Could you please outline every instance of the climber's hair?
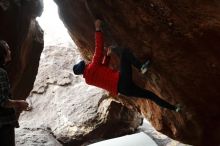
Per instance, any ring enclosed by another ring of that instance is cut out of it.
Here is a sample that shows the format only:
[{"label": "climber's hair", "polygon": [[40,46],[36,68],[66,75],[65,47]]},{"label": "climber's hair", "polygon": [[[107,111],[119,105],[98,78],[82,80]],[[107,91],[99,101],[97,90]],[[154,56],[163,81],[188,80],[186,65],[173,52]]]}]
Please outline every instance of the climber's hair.
[{"label": "climber's hair", "polygon": [[7,52],[6,48],[7,42],[3,40],[0,40],[0,67],[3,67],[5,63],[5,58],[7,54]]}]

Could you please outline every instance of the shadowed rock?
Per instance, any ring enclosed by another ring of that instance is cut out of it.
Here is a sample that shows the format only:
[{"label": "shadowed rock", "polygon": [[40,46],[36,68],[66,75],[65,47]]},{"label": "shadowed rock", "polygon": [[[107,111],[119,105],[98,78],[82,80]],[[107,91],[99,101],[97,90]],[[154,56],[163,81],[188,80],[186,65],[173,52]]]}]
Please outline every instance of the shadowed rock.
[{"label": "shadowed rock", "polygon": [[12,90],[13,96],[17,99],[25,99],[29,94],[33,87],[33,85],[37,72],[41,53],[44,45],[43,40],[43,32],[35,19],[36,17],[41,15],[43,9],[42,0],[14,0],[10,1],[2,0],[0,2],[0,17],[1,21],[0,26],[0,39],[7,41],[11,49],[12,53],[12,57],[13,59],[11,64],[7,68],[12,86]]},{"label": "shadowed rock", "polygon": [[[126,47],[130,47],[133,52],[139,59],[143,60],[149,57],[152,59],[152,65],[146,78],[135,73],[134,77],[140,86],[146,87],[160,96],[164,99],[174,104],[179,103],[183,105],[183,112],[178,114],[165,110],[161,109],[152,102],[144,100],[135,101],[141,108],[146,117],[149,119],[156,129],[182,142],[197,145],[216,145],[220,143],[218,135],[220,134],[220,122],[219,118],[220,114],[219,108],[220,66],[219,52],[220,28],[220,1],[208,1],[204,0],[200,1],[163,1],[159,0],[153,1],[149,0],[145,1],[138,1],[128,0],[124,1],[94,0],[87,0],[83,1],[79,0],[55,0],[58,5],[61,18],[71,34],[71,36],[76,43],[85,58],[90,60],[94,50],[94,27],[93,23],[96,16],[101,17],[105,20],[105,27],[106,45],[113,43]],[[112,60],[112,66],[117,68],[118,58]]]}]

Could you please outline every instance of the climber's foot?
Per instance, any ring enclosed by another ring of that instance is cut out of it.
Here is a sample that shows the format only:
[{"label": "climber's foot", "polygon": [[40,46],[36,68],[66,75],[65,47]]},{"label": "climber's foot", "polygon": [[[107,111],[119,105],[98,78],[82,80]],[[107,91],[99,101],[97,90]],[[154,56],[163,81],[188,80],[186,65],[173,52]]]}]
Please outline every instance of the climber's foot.
[{"label": "climber's foot", "polygon": [[147,60],[142,66],[141,69],[141,73],[144,74],[146,73],[149,67],[150,61],[151,60]]},{"label": "climber's foot", "polygon": [[177,103],[175,111],[177,112],[181,112],[182,111],[182,107],[179,103],[178,105]]}]

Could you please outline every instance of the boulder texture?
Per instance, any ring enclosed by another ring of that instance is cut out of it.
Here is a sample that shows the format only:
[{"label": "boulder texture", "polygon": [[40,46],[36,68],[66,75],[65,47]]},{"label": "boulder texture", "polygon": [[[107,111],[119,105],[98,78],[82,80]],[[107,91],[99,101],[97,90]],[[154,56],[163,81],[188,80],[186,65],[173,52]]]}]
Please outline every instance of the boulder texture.
[{"label": "boulder texture", "polygon": [[30,128],[25,128],[17,130],[16,131],[16,146],[48,146],[62,146],[54,137],[51,133],[49,129],[43,129],[38,128],[34,129]]},{"label": "boulder texture", "polygon": [[11,64],[6,67],[9,73],[9,77],[12,84],[12,90],[13,96],[17,99],[25,99],[29,94],[33,87],[33,84],[37,73],[40,57],[43,47],[43,32],[38,23],[35,19],[38,16],[40,16],[43,10],[42,0],[0,0],[0,39],[7,41],[11,49],[12,53],[12,60]]},{"label": "boulder texture", "polygon": [[57,45],[55,46],[46,46],[43,51],[38,72],[34,86],[34,87],[30,95],[27,99],[29,103],[32,103],[32,111],[23,113],[20,117],[20,128],[16,130],[17,145],[49,145],[56,142],[55,137],[62,145],[69,146],[80,146],[86,142],[87,144],[105,139],[119,136],[134,132],[142,122],[142,115],[138,112],[138,108],[129,108],[114,99],[108,97],[104,91],[96,87],[87,85],[84,81],[83,77],[73,75],[72,68],[72,64],[77,62],[81,56],[74,46],[61,46]]},{"label": "boulder texture", "polygon": [[[103,18],[105,22],[104,27],[107,45],[112,43],[120,46],[127,47],[141,60],[144,61],[146,57],[150,57],[152,61],[151,68],[145,76],[141,76],[136,70],[134,76],[136,81],[140,86],[145,87],[160,96],[167,101],[174,104],[180,103],[183,107],[182,113],[176,113],[160,108],[152,102],[144,100],[133,100],[141,109],[145,116],[149,119],[156,129],[172,137],[185,143],[196,145],[219,145],[220,141],[219,137],[220,133],[220,112],[219,108],[220,98],[220,94],[219,90],[220,84],[220,48],[220,1],[214,0],[203,0],[197,1],[183,0],[170,0],[166,1],[158,0],[104,0],[100,1],[96,0],[54,0],[58,4],[60,16],[70,33],[72,38],[80,49],[81,52],[86,59],[90,60],[94,50],[94,20],[97,16]],[[118,59],[115,55],[111,65],[118,68]],[[131,102],[131,97],[126,100]],[[122,99],[119,96],[118,100]]]}]

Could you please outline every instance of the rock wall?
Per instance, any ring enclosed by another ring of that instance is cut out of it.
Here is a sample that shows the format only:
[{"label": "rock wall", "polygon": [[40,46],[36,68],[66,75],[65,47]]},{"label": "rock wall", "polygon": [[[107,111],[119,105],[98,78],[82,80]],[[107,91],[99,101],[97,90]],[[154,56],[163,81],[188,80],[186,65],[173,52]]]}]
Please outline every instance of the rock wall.
[{"label": "rock wall", "polygon": [[[139,85],[153,91],[164,99],[174,104],[179,103],[183,104],[183,112],[179,114],[162,109],[150,101],[120,97],[114,97],[127,104],[132,103],[137,104],[145,115],[158,130],[182,142],[197,145],[219,145],[220,122],[219,101],[220,94],[218,90],[220,85],[219,65],[220,61],[219,56],[220,52],[218,48],[220,36],[220,29],[219,25],[220,17],[219,13],[220,9],[220,2],[215,0],[207,1],[208,0],[194,1],[174,1],[150,0],[144,1],[122,0],[118,1],[114,0],[105,0],[101,1],[93,0],[55,0],[60,8],[60,15],[70,33],[72,38],[76,43],[84,57],[89,60],[94,52],[94,32],[93,21],[96,16],[102,17],[105,21],[105,27],[106,45],[113,44],[117,44],[124,47],[130,47],[131,51],[142,61],[149,57],[152,59],[152,63],[151,68],[146,76],[142,76],[135,70],[134,79]],[[13,62],[7,67],[12,85],[13,96],[18,99],[22,99],[26,98],[32,88],[37,71],[40,55],[43,48],[43,32],[35,20],[36,16],[40,16],[43,8],[41,0],[0,0],[0,39],[6,40],[9,44],[12,50]],[[119,62],[117,56],[113,56],[112,66],[118,68]]]},{"label": "rock wall", "polygon": [[[135,132],[135,131],[142,122],[142,115],[139,113],[137,108],[132,109],[113,99],[109,98],[107,94],[102,90],[93,86],[86,85],[84,81],[83,77],[73,75],[72,68],[72,64],[78,62],[80,55],[76,48],[71,45],[69,46],[65,45],[46,46],[43,51],[38,72],[34,86],[34,87],[30,95],[27,99],[29,103],[32,103],[33,110],[29,112],[25,112],[21,115],[19,120],[20,124],[20,128],[16,130],[16,142],[18,146],[37,145],[55,146],[56,139],[65,146],[80,146],[84,143],[91,143],[105,139],[119,136]],[[58,39],[56,44],[61,44]],[[25,143],[22,142],[26,139]]]},{"label": "rock wall", "polygon": [[42,51],[43,47],[43,32],[35,19],[36,17],[41,15],[43,8],[42,0],[0,0],[0,39],[7,41],[12,51],[12,59],[13,59],[11,64],[6,67],[9,73],[9,77],[12,85],[12,90],[13,96],[17,99],[25,99],[29,94],[33,87],[33,85],[37,72],[39,63],[40,55]]},{"label": "rock wall", "polygon": [[[179,103],[183,104],[183,109],[182,113],[176,113],[162,109],[150,101],[142,100],[135,100],[134,102],[139,105],[142,111],[145,115],[158,130],[172,137],[185,143],[196,145],[219,145],[220,123],[219,97],[220,97],[219,89],[220,85],[220,53],[219,49],[220,31],[220,2],[215,0],[207,1],[208,0],[194,1],[187,0],[183,1],[141,0],[136,1],[132,0],[104,0],[100,1],[96,0],[55,0],[59,7],[60,16],[70,33],[73,39],[86,59],[90,60],[94,50],[94,28],[93,21],[96,16],[101,17],[105,20],[105,33],[107,45],[111,43],[130,48],[135,55],[142,61],[148,57],[152,58],[152,63],[151,68],[146,76],[142,76],[135,71],[134,78],[139,85],[153,91],[164,99],[174,104]],[[118,58],[114,56],[112,63],[112,67],[118,67]],[[131,98],[127,98],[126,102],[132,102]]]},{"label": "rock wall", "polygon": [[33,107],[32,112],[24,112],[20,117],[19,121],[21,127],[16,130],[16,144],[21,146],[32,145],[30,144],[39,145],[55,146],[66,145],[80,145],[85,142],[89,143],[106,138],[119,136],[135,131],[142,121],[142,117],[137,110],[131,109],[120,103],[112,99],[108,99],[103,91],[92,87],[85,86],[81,78],[73,78],[72,68],[73,60],[77,58],[77,54],[74,54],[73,46],[67,47],[47,46],[43,55],[40,69],[38,70],[39,62],[42,50],[44,46],[43,36],[43,32],[35,19],[42,14],[43,6],[42,0],[0,0],[0,39],[7,41],[12,51],[12,62],[7,67],[12,87],[13,96],[17,99],[25,99],[33,88],[33,84],[37,74],[38,73],[34,88],[28,100]]}]

